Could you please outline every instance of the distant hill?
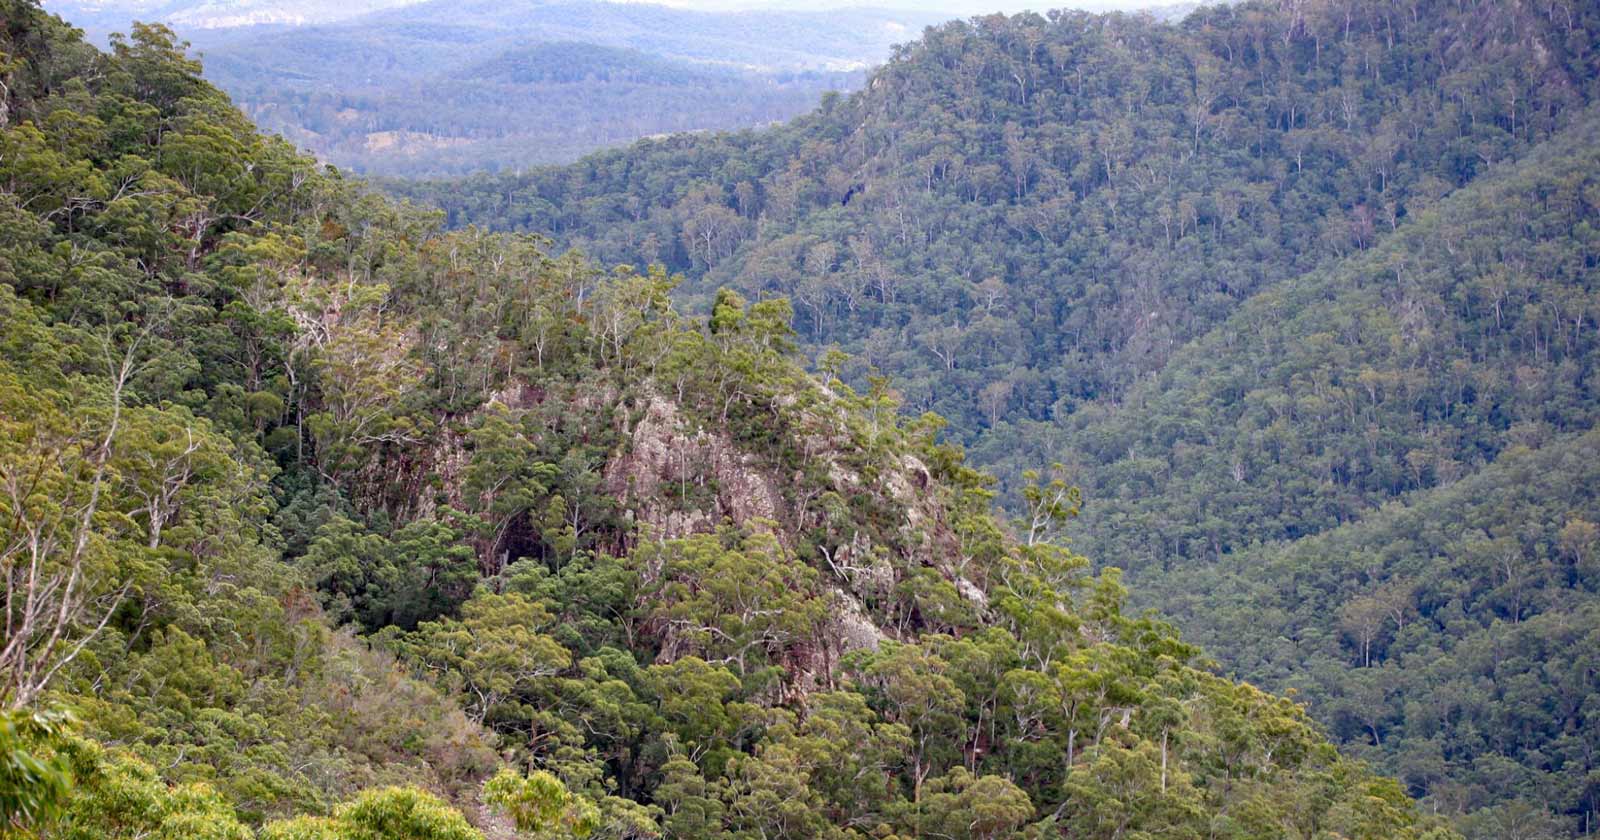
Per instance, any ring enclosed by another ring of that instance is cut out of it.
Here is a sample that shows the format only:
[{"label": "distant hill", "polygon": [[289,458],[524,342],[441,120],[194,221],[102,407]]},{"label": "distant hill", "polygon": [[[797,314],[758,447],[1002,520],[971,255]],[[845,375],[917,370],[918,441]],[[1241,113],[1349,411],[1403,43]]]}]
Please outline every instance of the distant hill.
[{"label": "distant hill", "polygon": [[228,28],[268,24],[290,24],[299,25],[331,22],[356,17],[373,11],[413,3],[418,0],[52,0],[43,4],[46,8],[85,30],[92,38],[101,39],[110,32],[125,30],[130,20],[159,21],[185,31]]},{"label": "distant hill", "polygon": [[888,58],[895,43],[912,40],[942,16],[928,13],[874,10],[702,12],[644,4],[596,2],[405,2],[361,0],[341,6],[310,0],[262,0],[240,3],[148,2],[104,3],[67,1],[49,6],[100,40],[138,20],[167,23],[196,46],[209,77],[260,125],[342,167],[363,173],[410,176],[510,170],[577,159],[584,153],[654,135],[763,126],[793,118],[814,107],[826,91],[857,88],[866,69]]},{"label": "distant hill", "polygon": [[633,82],[671,86],[719,84],[741,76],[724,68],[670,60],[632,50],[570,41],[531,44],[509,48],[491,57],[450,74],[452,78],[464,81],[480,81],[516,84],[604,82]]},{"label": "distant hill", "polygon": [[771,71],[864,69],[888,59],[892,45],[916,39],[924,27],[944,21],[948,16],[935,12],[890,11],[862,8],[807,12],[794,11],[703,12],[651,4],[570,0],[502,2],[495,0],[434,0],[420,4],[378,12],[346,25],[366,29],[393,26],[451,27],[458,35],[472,29],[483,34],[481,42],[505,40],[572,40],[636,49],[664,56]]}]

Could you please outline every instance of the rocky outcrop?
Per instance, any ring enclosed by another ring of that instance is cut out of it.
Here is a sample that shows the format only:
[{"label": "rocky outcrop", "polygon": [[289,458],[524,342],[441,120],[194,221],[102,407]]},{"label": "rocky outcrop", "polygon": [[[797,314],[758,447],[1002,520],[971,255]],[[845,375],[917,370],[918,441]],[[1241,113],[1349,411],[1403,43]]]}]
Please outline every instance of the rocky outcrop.
[{"label": "rocky outcrop", "polygon": [[623,501],[629,514],[658,538],[668,539],[712,531],[725,520],[744,525],[765,521],[784,524],[793,520],[772,477],[762,470],[757,456],[740,451],[723,431],[699,427],[685,419],[674,403],[653,393],[645,398],[630,428],[624,427],[624,445],[605,468],[605,491]]},{"label": "rocky outcrop", "polygon": [[[898,583],[913,569],[934,568],[971,601],[982,606],[986,598],[980,585],[960,575],[959,545],[930,469],[916,456],[901,453],[891,463],[862,463],[843,454],[862,451],[840,422],[829,422],[827,405],[806,418],[805,454],[815,468],[789,474],[760,455],[740,447],[724,429],[697,421],[664,394],[648,391],[620,415],[623,442],[604,469],[605,491],[623,502],[625,514],[642,527],[635,533],[666,539],[711,532],[724,523],[769,529],[791,551],[805,540],[835,605],[825,635],[801,657],[808,661],[788,663],[801,684],[814,675],[826,677],[837,658],[855,649],[874,648],[904,623],[889,616]],[[848,504],[867,496],[868,507],[881,511],[883,521],[870,527],[858,521],[831,530],[833,537],[817,540],[817,534],[830,531],[817,501],[830,492]]]}]

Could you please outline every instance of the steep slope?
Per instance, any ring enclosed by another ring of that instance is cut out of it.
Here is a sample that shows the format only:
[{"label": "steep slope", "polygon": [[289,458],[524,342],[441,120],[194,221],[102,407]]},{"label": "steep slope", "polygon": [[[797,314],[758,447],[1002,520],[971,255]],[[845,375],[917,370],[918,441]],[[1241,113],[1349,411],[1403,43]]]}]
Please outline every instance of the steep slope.
[{"label": "steep slope", "polygon": [[1235,673],[1280,690],[1294,687],[1349,751],[1393,772],[1440,810],[1471,815],[1460,822],[1470,836],[1498,837],[1516,829],[1530,836],[1582,836],[1585,815],[1594,813],[1595,700],[1600,642],[1600,571],[1595,564],[1599,438],[1593,432],[1547,442],[1535,451],[1516,446],[1488,467],[1458,482],[1393,504],[1357,522],[1313,538],[1241,552],[1210,568],[1144,579],[1143,585]]},{"label": "steep slope", "polygon": [[1179,352],[1158,377],[1141,384],[1111,416],[1083,414],[1069,423],[1068,446],[1097,463],[1089,492],[1098,499],[1084,541],[1144,569],[1143,557],[1171,564],[1212,557],[1264,540],[1293,539],[1357,519],[1385,499],[1449,483],[1480,468],[1513,443],[1536,446],[1558,434],[1593,428],[1600,407],[1594,374],[1600,351],[1595,329],[1597,185],[1600,151],[1593,142],[1600,114],[1588,113],[1561,136],[1411,219],[1378,247],[1255,296],[1218,329]]},{"label": "steep slope", "polygon": [[[146,29],[103,56],[32,4],[7,0],[0,143],[0,315],[0,515],[8,633],[0,660],[1,820],[24,837],[471,840],[510,831],[626,838],[1162,837],[1451,838],[1396,785],[1339,756],[1295,704],[1210,674],[1165,623],[1124,613],[1122,586],[1049,540],[1077,510],[1064,482],[1034,486],[1031,525],[1014,538],[989,512],[989,481],[937,438],[937,420],[903,421],[890,393],[811,377],[794,358],[788,303],[719,294],[707,319],[678,314],[665,273],[605,272],[534,239],[438,230],[437,219],[385,201],[255,132],[160,30]],[[76,728],[48,708],[74,708]]]},{"label": "steep slope", "polygon": [[[1594,582],[1576,570],[1588,516],[1570,489],[1585,474],[1560,453],[1594,425],[1595,116],[1597,25],[1593,7],[1331,3],[1203,9],[1176,28],[1117,16],[992,17],[940,28],[899,54],[864,90],[777,131],[659,141],[518,178],[394,188],[442,205],[453,220],[544,232],[613,261],[663,263],[690,273],[685,299],[698,303],[718,284],[796,300],[796,328],[819,360],[833,344],[856,356],[840,368],[851,382],[887,372],[909,407],[943,412],[975,461],[1011,481],[1007,502],[1020,509],[1016,475],[1061,460],[1088,500],[1074,545],[1101,564],[1129,568],[1140,603],[1172,609],[1238,676],[1305,690],[1313,710],[1352,749],[1377,758],[1482,838],[1519,830],[1576,833],[1594,818],[1592,716],[1578,713],[1600,690],[1581,650]],[[1503,453],[1547,446],[1558,474],[1498,508],[1463,511],[1446,501],[1458,481],[1497,487],[1520,467],[1495,465]],[[1414,542],[1371,515],[1398,498],[1487,543]],[[1513,665],[1484,665],[1488,640],[1515,637],[1528,655]],[[1542,649],[1513,629],[1537,614],[1558,640]],[[1345,560],[1329,545],[1408,561]],[[1386,641],[1403,627],[1409,635],[1390,660]],[[1342,541],[1292,542],[1334,530]],[[1463,553],[1481,567],[1462,583]],[[1532,518],[1518,533],[1501,516]],[[1538,697],[1540,678],[1564,687]],[[1275,608],[1258,621],[1254,597]]]},{"label": "steep slope", "polygon": [[1373,250],[1257,296],[1223,326],[1178,354],[1160,377],[1140,385],[1115,412],[1081,415],[1055,446],[1081,456],[1091,504],[1078,545],[1092,556],[1122,558],[1143,592],[1209,645],[1235,673],[1281,688],[1294,684],[1347,743],[1366,745],[1441,807],[1472,812],[1515,794],[1575,832],[1595,809],[1593,712],[1600,676],[1586,650],[1600,600],[1600,580],[1585,559],[1593,539],[1593,432],[1600,407],[1597,248],[1600,114],[1588,113],[1561,135],[1418,214]]},{"label": "steep slope", "polygon": [[[29,764],[30,739],[47,736],[78,792],[72,824],[41,828],[50,837],[241,837],[242,824],[300,810],[320,811],[368,786],[405,783],[468,796],[498,761],[486,732],[466,718],[452,698],[329,624],[294,568],[279,557],[285,518],[273,518],[277,465],[256,443],[259,419],[276,404],[270,386],[241,374],[229,350],[248,346],[249,329],[214,312],[257,275],[247,248],[275,241],[266,231],[298,213],[279,191],[313,176],[313,165],[282,144],[259,136],[163,42],[143,42],[105,58],[29,3],[1,6],[0,203],[0,504],[0,562],[5,624],[0,651],[0,733],[7,761],[0,782],[0,822],[7,836],[34,836],[20,817],[50,816],[50,767]],[[67,737],[55,716],[31,712],[58,704],[78,716],[80,737]]]}]

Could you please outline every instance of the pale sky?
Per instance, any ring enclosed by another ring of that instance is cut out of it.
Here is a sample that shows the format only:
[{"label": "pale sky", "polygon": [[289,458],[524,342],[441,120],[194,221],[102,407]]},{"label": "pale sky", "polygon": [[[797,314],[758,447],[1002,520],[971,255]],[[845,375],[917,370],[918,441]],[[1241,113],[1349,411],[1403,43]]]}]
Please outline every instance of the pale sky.
[{"label": "pale sky", "polygon": [[1125,10],[1129,11],[1176,4],[1175,0],[1032,0],[950,0],[832,0],[719,0],[624,0],[624,2],[643,2],[687,8],[712,10],[767,9],[784,9],[799,10],[850,7],[873,7],[935,11],[958,17],[997,12],[1013,13],[1026,10],[1043,11],[1053,8],[1070,8],[1094,11]]},{"label": "pale sky", "polygon": [[[120,28],[129,20],[154,16],[184,31],[262,23],[321,23],[341,21],[376,10],[412,5],[425,0],[44,0],[45,6],[77,24],[93,29]],[[1178,4],[1181,0],[610,0],[614,2],[639,2],[710,11],[750,10],[754,9],[812,11],[849,7],[871,7],[921,13],[923,18],[950,19],[997,12],[1042,11],[1064,7],[1094,11],[1147,9]]]}]

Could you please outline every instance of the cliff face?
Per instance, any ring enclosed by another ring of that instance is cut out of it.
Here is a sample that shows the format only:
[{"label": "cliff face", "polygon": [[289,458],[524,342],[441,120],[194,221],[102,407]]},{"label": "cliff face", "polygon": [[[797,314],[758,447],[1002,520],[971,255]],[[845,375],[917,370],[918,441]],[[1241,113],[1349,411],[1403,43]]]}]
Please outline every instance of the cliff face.
[{"label": "cliff face", "polygon": [[[815,517],[797,508],[805,475],[782,476],[758,455],[741,449],[724,430],[712,430],[685,417],[672,400],[648,390],[638,407],[623,413],[622,444],[606,465],[604,488],[625,505],[625,517],[638,526],[637,539],[669,540],[713,532],[725,525],[770,532],[790,551],[807,540],[804,532],[816,526]],[[815,636],[798,645],[782,663],[789,675],[783,694],[788,702],[803,702],[806,693],[835,687],[834,669],[845,655],[855,650],[875,650],[889,635],[865,605],[862,594],[890,591],[894,583],[893,566],[859,530],[845,544],[815,547],[834,575],[823,588],[829,615]],[[826,479],[824,493],[847,494],[883,493],[886,487],[868,487],[838,464],[818,439],[807,446]],[[884,484],[905,491],[893,494],[896,502],[905,506],[904,529],[914,529],[925,519],[903,478]],[[640,569],[648,585],[660,569]],[[924,467],[919,474],[925,488],[930,480]],[[669,638],[663,645],[663,656],[674,647]]]},{"label": "cliff face", "polygon": [[[604,490],[627,504],[628,516],[661,540],[711,532],[726,519],[740,525],[755,525],[759,519],[777,523],[794,523],[796,518],[785,502],[777,480],[764,469],[756,455],[741,451],[724,431],[706,428],[683,417],[674,402],[653,393],[645,393],[639,405],[623,411],[622,445],[606,465]],[[792,531],[778,526],[778,533],[792,545]]]},{"label": "cliff face", "polygon": [[[799,444],[799,469],[790,470],[733,439],[726,429],[686,417],[677,404],[651,387],[621,414],[621,444],[606,464],[604,490],[624,504],[626,516],[653,539],[671,539],[713,532],[724,524],[769,530],[791,551],[800,548],[829,579],[852,626],[866,620],[868,602],[882,602],[909,571],[932,569],[979,607],[986,599],[980,586],[959,572],[960,541],[950,525],[944,492],[921,459],[903,451],[864,464],[850,434],[848,411],[836,395],[816,383],[805,384],[821,399],[802,410],[791,397],[780,402],[780,411],[804,413],[795,424],[808,430]],[[869,528],[829,510],[831,501],[878,513],[882,523]],[[834,641],[848,648],[862,640],[897,633],[893,627],[856,627]]]}]

